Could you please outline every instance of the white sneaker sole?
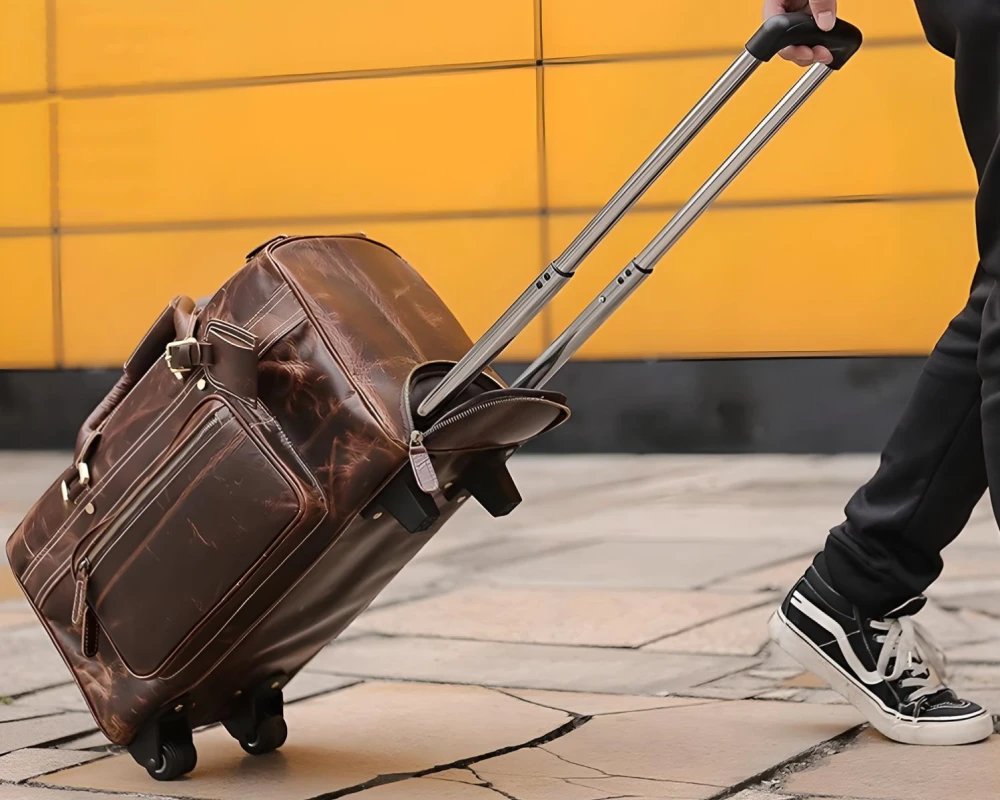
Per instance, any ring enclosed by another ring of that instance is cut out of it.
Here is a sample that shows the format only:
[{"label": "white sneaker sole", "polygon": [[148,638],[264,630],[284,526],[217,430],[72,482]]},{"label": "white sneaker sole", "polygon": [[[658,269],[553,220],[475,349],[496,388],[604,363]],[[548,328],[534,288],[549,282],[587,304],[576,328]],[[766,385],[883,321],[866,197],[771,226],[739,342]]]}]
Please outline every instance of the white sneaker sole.
[{"label": "white sneaker sole", "polygon": [[769,625],[771,639],[784,651],[812,673],[828,683],[830,687],[858,709],[873,727],[889,739],[906,744],[943,746],[968,744],[981,741],[992,735],[994,728],[992,716],[986,711],[966,719],[915,722],[899,718],[885,709],[846,675],[838,665],[823,654],[787,620],[779,608],[771,618]]}]

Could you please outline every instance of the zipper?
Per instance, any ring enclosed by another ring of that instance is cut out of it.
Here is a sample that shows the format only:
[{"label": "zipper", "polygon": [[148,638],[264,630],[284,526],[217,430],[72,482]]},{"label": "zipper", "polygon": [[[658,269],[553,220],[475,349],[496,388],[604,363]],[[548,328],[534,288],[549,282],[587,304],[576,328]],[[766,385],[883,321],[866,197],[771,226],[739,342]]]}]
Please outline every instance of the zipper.
[{"label": "zipper", "polygon": [[121,509],[113,523],[88,544],[74,570],[75,580],[74,602],[71,617],[72,624],[81,626],[81,633],[85,638],[88,634],[88,619],[93,613],[87,599],[91,572],[96,561],[112,539],[130,519],[132,514],[156,492],[173,478],[180,463],[202,443],[207,435],[223,424],[222,417],[224,412],[231,415],[228,408],[223,407],[212,413],[203,424],[199,431],[171,456],[161,469],[157,477],[140,490],[127,506]]},{"label": "zipper", "polygon": [[409,459],[419,488],[429,495],[437,491],[441,485],[429,453],[424,443],[425,438],[455,423],[471,417],[485,409],[512,402],[549,402],[541,398],[520,396],[495,398],[482,403],[471,406],[456,414],[443,417],[425,431],[413,430],[409,442]]}]

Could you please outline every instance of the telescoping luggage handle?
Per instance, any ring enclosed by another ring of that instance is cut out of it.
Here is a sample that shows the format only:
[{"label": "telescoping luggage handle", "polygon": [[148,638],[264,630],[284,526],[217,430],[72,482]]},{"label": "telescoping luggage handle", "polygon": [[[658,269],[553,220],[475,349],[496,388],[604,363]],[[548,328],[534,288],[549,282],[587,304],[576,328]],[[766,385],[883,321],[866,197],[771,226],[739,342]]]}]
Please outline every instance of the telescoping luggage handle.
[{"label": "telescoping luggage handle", "polygon": [[847,22],[839,19],[831,31],[822,31],[808,13],[795,13],[773,17],[764,23],[731,66],[564,251],[539,276],[428,395],[417,409],[420,416],[428,417],[461,392],[508,345],[566,284],[577,268],[761,64],[770,60],[785,46],[826,46],[834,57],[830,65],[814,64],[720,167],[644,249],[513,384],[517,387],[536,388],[543,386],[602,323],[634,292],[668,251],[830,74],[844,65],[862,45],[862,32]]}]

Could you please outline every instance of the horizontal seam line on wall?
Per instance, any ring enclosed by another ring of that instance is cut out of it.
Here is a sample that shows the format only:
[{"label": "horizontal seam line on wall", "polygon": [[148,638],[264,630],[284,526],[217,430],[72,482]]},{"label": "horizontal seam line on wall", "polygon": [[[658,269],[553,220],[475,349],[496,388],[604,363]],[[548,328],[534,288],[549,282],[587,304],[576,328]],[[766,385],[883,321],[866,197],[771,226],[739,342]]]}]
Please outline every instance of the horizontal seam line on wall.
[{"label": "horizontal seam line on wall", "polygon": [[[219,220],[190,220],[73,226],[65,225],[58,229],[45,226],[0,227],[0,238],[17,238],[49,235],[57,232],[63,235],[86,235],[224,230],[287,225],[357,225],[381,223],[430,222],[542,218],[541,209],[518,209],[464,210],[386,214],[366,214],[257,218],[239,218]],[[883,204],[907,204],[966,201],[975,200],[975,191],[896,195],[866,195],[833,197],[758,199],[721,201],[715,203],[709,211],[748,211],[761,209],[840,205]],[[547,216],[565,216],[592,215],[601,210],[599,206],[564,207],[548,207]],[[640,203],[632,213],[670,213],[679,210],[681,203]]]},{"label": "horizontal seam line on wall", "polygon": [[[50,93],[44,90],[0,93],[0,105],[34,102],[53,98],[67,100],[149,95],[330,82],[441,75],[529,68],[540,66],[562,66],[701,59],[715,57],[736,57],[740,51],[736,48],[703,49],[583,56],[571,56],[542,59],[521,59],[505,61],[341,71],[267,76],[260,76],[135,84],[111,84],[102,86],[74,87]],[[899,37],[866,42],[866,49],[927,45],[920,37]]]}]

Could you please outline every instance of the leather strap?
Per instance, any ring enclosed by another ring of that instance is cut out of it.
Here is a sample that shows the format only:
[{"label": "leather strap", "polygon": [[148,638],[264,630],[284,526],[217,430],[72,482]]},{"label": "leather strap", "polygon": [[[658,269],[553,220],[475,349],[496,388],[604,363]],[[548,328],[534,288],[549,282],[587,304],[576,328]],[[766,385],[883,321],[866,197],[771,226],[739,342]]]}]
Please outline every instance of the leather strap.
[{"label": "leather strap", "polygon": [[204,368],[208,380],[218,389],[248,403],[255,403],[257,395],[258,359],[256,337],[244,329],[220,320],[211,320],[206,326],[201,340],[189,337],[169,343],[166,348],[170,368],[178,378],[199,367]]},{"label": "leather strap", "polygon": [[88,417],[79,431],[75,449],[75,464],[84,459],[95,442],[98,429],[103,422],[122,401],[145,374],[162,356],[167,345],[178,337],[178,333],[193,331],[197,318],[194,300],[184,296],[175,297],[153,324],[125,363],[123,374],[107,395]]}]

